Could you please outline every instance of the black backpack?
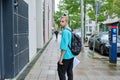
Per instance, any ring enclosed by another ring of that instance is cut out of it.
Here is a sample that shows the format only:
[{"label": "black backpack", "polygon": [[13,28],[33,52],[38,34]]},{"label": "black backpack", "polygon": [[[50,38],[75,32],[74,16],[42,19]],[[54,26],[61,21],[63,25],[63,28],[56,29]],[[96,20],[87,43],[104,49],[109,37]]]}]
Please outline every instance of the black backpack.
[{"label": "black backpack", "polygon": [[71,44],[71,48],[68,44],[68,46],[73,54],[74,55],[76,56],[77,55],[81,52],[81,46],[82,48],[81,39],[82,38],[78,37],[80,36],[74,33],[72,33],[72,30],[71,32],[68,28],[67,30],[69,30],[72,34]]}]

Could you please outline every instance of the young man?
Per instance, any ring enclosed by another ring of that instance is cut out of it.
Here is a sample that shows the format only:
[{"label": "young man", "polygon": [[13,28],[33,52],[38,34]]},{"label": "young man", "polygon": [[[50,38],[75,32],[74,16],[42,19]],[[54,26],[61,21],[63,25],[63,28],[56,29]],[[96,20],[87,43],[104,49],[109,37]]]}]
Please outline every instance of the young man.
[{"label": "young man", "polygon": [[73,80],[73,70],[72,72],[73,66],[73,62],[74,56],[70,50],[68,46],[68,44],[71,48],[70,44],[71,46],[72,33],[68,30],[71,30],[69,26],[68,25],[68,17],[66,16],[62,16],[60,19],[60,24],[63,29],[62,34],[60,46],[61,52],[60,58],[58,62],[58,71],[59,79],[62,80],[66,80],[66,76],[65,75],[67,72],[68,80]]}]

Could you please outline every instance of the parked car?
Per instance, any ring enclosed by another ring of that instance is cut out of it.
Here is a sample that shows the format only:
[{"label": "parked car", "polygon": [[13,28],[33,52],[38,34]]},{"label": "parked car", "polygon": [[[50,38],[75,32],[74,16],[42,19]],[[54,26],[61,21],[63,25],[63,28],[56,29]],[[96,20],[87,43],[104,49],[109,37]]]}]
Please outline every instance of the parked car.
[{"label": "parked car", "polygon": [[80,38],[81,36],[81,32],[76,32],[77,36],[78,34]]},{"label": "parked car", "polygon": [[93,49],[94,45],[93,47],[94,43],[94,39],[97,34],[95,34],[91,35],[91,37],[89,39],[88,43],[89,49]]},{"label": "parked car", "polygon": [[[109,54],[109,50],[110,46],[109,41],[108,33],[104,32],[106,33],[101,33],[97,35],[91,36],[88,43],[90,49],[92,49],[94,44],[94,39],[95,41],[95,50],[99,51],[101,54]],[[119,53],[120,55],[120,39],[118,36],[117,41],[117,53]]]},{"label": "parked car", "polygon": [[73,30],[73,33],[77,34],[80,38],[81,37],[81,33],[80,29],[77,29]]}]

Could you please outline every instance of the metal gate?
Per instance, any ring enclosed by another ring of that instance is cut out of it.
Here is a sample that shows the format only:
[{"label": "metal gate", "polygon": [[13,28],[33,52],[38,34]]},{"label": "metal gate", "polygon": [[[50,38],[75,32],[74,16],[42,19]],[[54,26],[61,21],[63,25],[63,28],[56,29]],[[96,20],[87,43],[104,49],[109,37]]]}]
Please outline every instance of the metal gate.
[{"label": "metal gate", "polygon": [[14,65],[15,63],[14,67],[15,75],[20,71],[22,70],[24,66],[28,63],[29,59],[29,48],[28,33],[28,5],[23,1],[25,0],[16,0],[14,4],[15,4],[14,7]]},{"label": "metal gate", "polygon": [[[23,1],[25,0],[0,0],[0,7],[1,9],[2,7],[2,11],[0,8],[0,18],[2,22],[0,22],[0,43],[0,47],[2,47],[2,49],[0,49],[0,64],[3,62],[4,69],[0,66],[0,79],[3,75],[4,78],[14,78],[25,66],[29,61],[29,49],[28,32],[28,4]],[[2,29],[1,25],[3,26],[3,30],[1,30]],[[2,39],[2,33],[3,35],[3,40]],[[2,61],[1,58],[5,60]],[[5,41],[3,42],[1,41]],[[2,70],[4,71],[1,71]]]}]

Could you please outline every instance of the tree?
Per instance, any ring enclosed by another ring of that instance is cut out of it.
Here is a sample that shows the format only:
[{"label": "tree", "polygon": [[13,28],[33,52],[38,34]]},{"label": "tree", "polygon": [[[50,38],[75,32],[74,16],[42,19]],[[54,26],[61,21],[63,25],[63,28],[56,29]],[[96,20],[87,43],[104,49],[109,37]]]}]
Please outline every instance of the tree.
[{"label": "tree", "polygon": [[[108,15],[111,19],[113,15],[120,17],[120,0],[99,0],[100,4],[101,2],[100,8],[100,12],[98,16],[98,22],[101,22],[107,19]],[[86,0],[86,5],[91,5],[91,7],[87,10],[88,12],[89,17],[93,20],[95,20],[95,0]]]},{"label": "tree", "polygon": [[[59,5],[58,5],[59,11],[55,13],[54,18],[56,20],[56,18],[60,17],[60,16],[62,16],[62,15],[66,14],[67,16],[69,16],[69,20],[71,21],[69,23],[70,23],[71,28],[77,28],[80,27],[80,1],[79,0],[62,0],[59,2]],[[58,24],[58,22],[57,21],[55,21]],[[61,13],[60,15],[59,13]],[[59,15],[58,14],[59,14]]]},{"label": "tree", "polygon": [[[98,12],[100,12],[98,16],[98,22],[101,22],[105,20],[107,15],[106,16],[105,12],[109,12],[107,11],[109,7],[107,7],[111,5],[105,5],[107,4],[106,0],[99,0],[100,4],[100,11]],[[95,14],[96,7],[95,3],[96,4],[95,0],[87,0],[86,6],[87,5],[92,5],[90,6],[92,7],[88,8],[87,12],[88,10],[88,14],[90,18],[90,19],[95,21],[95,17],[96,13]]]},{"label": "tree", "polygon": [[120,19],[120,0],[114,0],[113,3],[113,11]]},{"label": "tree", "polygon": [[[80,27],[80,23],[81,25],[80,20],[80,0],[60,0],[60,2],[58,6],[59,7],[59,11],[55,13],[55,14],[54,18],[56,23],[59,24],[58,21],[59,23],[58,18],[60,18],[63,14],[67,14],[69,16],[70,20],[70,25],[72,28],[76,28]],[[112,18],[113,15],[120,17],[120,0],[99,0],[100,4],[100,12],[98,16],[98,22],[100,22],[105,21],[108,17],[108,16]],[[95,21],[95,8],[96,10],[95,1],[97,0],[84,0],[85,6],[84,4],[85,9],[84,7],[85,11],[84,9],[85,14],[87,11],[87,13],[90,18],[90,19]]]},{"label": "tree", "polygon": [[54,20],[55,22],[58,26],[59,28],[60,24],[60,17],[64,14],[60,11],[57,11],[54,16]]}]

